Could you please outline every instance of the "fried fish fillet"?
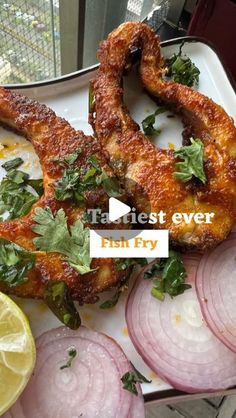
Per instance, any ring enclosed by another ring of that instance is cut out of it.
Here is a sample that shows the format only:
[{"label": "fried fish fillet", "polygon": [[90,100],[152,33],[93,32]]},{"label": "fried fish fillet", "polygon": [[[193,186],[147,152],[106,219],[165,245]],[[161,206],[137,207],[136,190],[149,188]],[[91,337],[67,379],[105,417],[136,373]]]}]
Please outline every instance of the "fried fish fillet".
[{"label": "fried fish fillet", "polygon": [[[137,22],[129,22],[121,25],[110,34],[107,40],[101,43],[98,53],[100,67],[92,84],[95,100],[95,104],[90,116],[90,121],[102,145],[109,153],[110,162],[118,177],[122,180],[134,206],[141,212],[158,212],[162,210],[167,213],[165,225],[156,224],[157,228],[169,228],[172,243],[188,248],[202,250],[213,247],[224,239],[236,222],[236,129],[232,120],[222,108],[207,97],[188,87],[164,79],[163,59],[161,55],[159,38],[149,26]],[[157,149],[139,129],[138,125],[131,118],[123,100],[122,78],[124,71],[130,63],[130,55],[134,48],[141,50],[140,74],[143,83],[148,92],[181,114],[185,125],[187,125],[193,137],[201,139],[204,145],[204,167],[207,178],[206,184],[194,180],[184,183],[174,177],[176,160],[172,150]],[[199,212],[204,214],[208,212],[215,214],[211,224],[197,224],[193,221],[188,224],[184,221],[180,225],[173,224],[172,215],[177,212],[189,214]]]},{"label": "fried fish fillet", "polygon": [[[50,207],[54,215],[61,208],[63,208],[70,224],[74,223],[76,219],[80,218],[86,209],[98,207],[107,210],[108,206],[108,197],[102,186],[98,186],[93,190],[86,192],[86,208],[81,209],[70,201],[59,202],[55,197],[53,184],[62,176],[63,168],[58,161],[68,154],[74,153],[80,147],[82,151],[76,162],[76,167],[80,170],[86,172],[90,166],[88,160],[88,156],[95,155],[102,166],[108,174],[112,176],[112,170],[107,164],[98,141],[92,137],[86,136],[81,132],[75,131],[67,121],[57,116],[51,109],[28,98],[17,94],[12,91],[0,87],[0,123],[24,136],[32,143],[39,158],[43,172],[44,194],[34,206],[28,215],[19,219],[4,222],[0,224],[0,237],[9,240],[30,251],[36,250],[32,240],[36,235],[31,228],[34,223],[34,211],[37,206],[43,208]],[[98,270],[82,275],[69,265],[60,253],[44,253],[36,251],[36,265],[28,274],[28,281],[24,284],[9,288],[0,280],[0,290],[20,296],[34,298],[42,298],[46,283],[53,280],[66,282],[73,298],[81,303],[91,303],[96,301],[98,293],[119,284],[124,278],[128,271],[118,271],[114,259],[102,258],[92,260],[91,267]]]}]

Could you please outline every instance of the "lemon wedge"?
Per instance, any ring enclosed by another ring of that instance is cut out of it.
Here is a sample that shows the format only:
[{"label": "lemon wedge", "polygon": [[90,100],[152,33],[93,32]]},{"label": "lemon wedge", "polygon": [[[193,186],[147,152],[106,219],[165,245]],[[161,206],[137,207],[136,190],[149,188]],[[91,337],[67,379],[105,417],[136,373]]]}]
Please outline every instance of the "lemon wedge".
[{"label": "lemon wedge", "polygon": [[28,382],[33,370],[35,364],[36,354],[35,344],[27,318],[18,306],[7,296],[0,292],[0,416],[12,406],[20,395]]}]

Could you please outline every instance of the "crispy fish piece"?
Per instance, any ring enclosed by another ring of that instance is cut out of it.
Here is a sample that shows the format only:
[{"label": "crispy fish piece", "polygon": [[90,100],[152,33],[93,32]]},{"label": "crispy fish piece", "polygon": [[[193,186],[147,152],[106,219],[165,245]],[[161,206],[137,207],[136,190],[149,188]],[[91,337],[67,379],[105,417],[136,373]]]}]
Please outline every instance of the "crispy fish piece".
[{"label": "crispy fish piece", "polygon": [[[156,224],[156,228],[169,228],[172,243],[189,249],[204,250],[213,247],[224,239],[236,222],[236,129],[232,119],[222,108],[207,97],[188,87],[164,79],[163,59],[161,55],[159,38],[149,26],[136,22],[129,22],[121,25],[110,34],[107,40],[102,42],[98,51],[100,66],[92,85],[95,101],[90,117],[90,121],[99,140],[110,156],[110,162],[118,177],[122,180],[134,206],[141,212],[166,212],[166,224]],[[133,121],[123,101],[122,77],[125,71],[130,65],[132,51],[136,48],[141,50],[140,77],[149,93],[168,105],[181,115],[193,137],[201,139],[204,145],[204,167],[207,178],[206,185],[194,179],[184,183],[174,177],[176,161],[173,150],[159,149],[139,130],[139,126]],[[212,224],[198,224],[193,221],[188,224],[184,221],[178,225],[173,223],[172,216],[175,212],[186,213],[215,213]]]},{"label": "crispy fish piece", "polygon": [[[73,224],[75,220],[81,217],[86,209],[98,207],[106,211],[108,207],[108,196],[101,185],[92,190],[86,193],[86,208],[80,208],[70,201],[59,202],[55,197],[53,184],[61,177],[64,169],[59,162],[66,155],[74,152],[80,147],[82,151],[76,162],[76,167],[85,173],[90,167],[88,157],[95,154],[98,161],[108,174],[112,176],[113,172],[107,164],[99,143],[95,138],[85,135],[81,132],[75,131],[67,121],[57,116],[51,109],[28,98],[17,94],[12,91],[0,87],[0,123],[26,137],[32,143],[39,158],[43,172],[44,194],[34,206],[28,215],[19,219],[4,222],[0,224],[0,237],[9,240],[30,251],[36,250],[32,239],[37,236],[32,229],[35,208],[39,207],[43,208],[50,207],[54,215],[60,208],[64,209],[69,224]],[[36,266],[28,274],[28,281],[24,284],[10,288],[0,281],[0,291],[30,298],[42,298],[44,293],[45,285],[48,281],[64,281],[68,286],[74,299],[82,303],[94,303],[97,299],[97,294],[112,287],[120,284],[127,274],[127,271],[118,271],[114,259],[102,258],[92,260],[91,267],[97,271],[81,275],[69,265],[60,253],[45,253],[36,251]]]}]

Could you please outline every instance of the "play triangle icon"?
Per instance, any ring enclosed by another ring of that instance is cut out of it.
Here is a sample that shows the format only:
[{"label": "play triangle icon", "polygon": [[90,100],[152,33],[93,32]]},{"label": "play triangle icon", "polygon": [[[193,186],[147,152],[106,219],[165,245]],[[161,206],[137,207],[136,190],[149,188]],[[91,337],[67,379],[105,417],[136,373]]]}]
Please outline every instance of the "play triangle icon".
[{"label": "play triangle icon", "polygon": [[109,219],[112,223],[113,222],[125,215],[131,211],[131,208],[127,205],[115,198],[111,197],[109,200]]}]

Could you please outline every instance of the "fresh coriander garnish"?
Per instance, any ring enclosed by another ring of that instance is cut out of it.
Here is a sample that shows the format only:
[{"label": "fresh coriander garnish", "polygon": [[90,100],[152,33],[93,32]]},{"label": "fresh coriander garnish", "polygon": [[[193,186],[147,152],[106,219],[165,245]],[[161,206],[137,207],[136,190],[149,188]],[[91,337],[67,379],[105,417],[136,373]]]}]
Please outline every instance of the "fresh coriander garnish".
[{"label": "fresh coriander garnish", "polygon": [[87,159],[91,166],[85,173],[81,173],[81,169],[70,167],[65,169],[63,175],[55,185],[55,196],[57,200],[63,201],[69,199],[71,199],[81,206],[85,204],[85,200],[83,194],[85,192],[91,190],[95,188],[99,185],[102,185],[105,191],[109,197],[118,197],[121,193],[120,188],[118,180],[114,177],[110,177],[104,169],[102,169],[96,155],[92,155]]},{"label": "fresh coriander garnish", "polygon": [[19,157],[8,161],[3,164],[2,163],[2,167],[7,171],[11,171],[10,170],[18,168],[19,166],[23,164],[24,160],[23,162],[22,158]]},{"label": "fresh coriander garnish", "polygon": [[88,162],[91,163],[91,164],[96,170],[100,172],[101,170],[100,164],[95,154],[92,155],[88,157]]},{"label": "fresh coriander garnish", "polygon": [[77,169],[69,168],[64,170],[64,172],[62,176],[59,180],[55,185],[55,196],[57,200],[62,201],[69,199],[75,199],[76,193],[79,188],[80,180],[80,173]]},{"label": "fresh coriander garnish", "polygon": [[109,197],[117,197],[121,195],[121,192],[119,182],[117,179],[117,178],[109,176],[108,175],[105,170],[102,170],[101,176],[97,177],[97,184],[102,184],[105,191]]},{"label": "fresh coriander garnish", "polygon": [[33,188],[39,196],[42,196],[44,191],[43,186],[43,180],[41,179],[28,179],[27,182],[27,184]]},{"label": "fresh coriander garnish", "polygon": [[34,220],[36,223],[32,226],[32,230],[41,237],[34,238],[33,242],[39,250],[49,252],[57,252],[66,256],[69,264],[77,271],[81,274],[85,274],[94,270],[90,268],[91,260],[89,254],[89,229],[84,227],[83,223],[78,219],[72,226],[68,226],[66,216],[63,209],[59,209],[55,216],[53,214],[50,208],[42,209],[44,208],[36,208],[35,213]]},{"label": "fresh coriander garnish", "polygon": [[72,329],[77,329],[81,324],[81,320],[78,312],[76,309],[68,287],[66,283],[62,281],[48,281],[44,293],[44,300],[48,306],[61,322],[67,326]]},{"label": "fresh coriander garnish", "polygon": [[70,368],[72,364],[72,362],[77,355],[77,353],[76,349],[72,348],[68,350],[68,354],[69,358],[67,362],[59,368],[61,369],[59,370],[67,369],[65,368]]},{"label": "fresh coriander garnish", "polygon": [[78,157],[82,152],[81,148],[80,147],[76,149],[78,150],[74,150],[76,151],[70,154],[65,155],[64,157],[64,161],[69,165],[73,165],[76,161]]},{"label": "fresh coriander garnish", "polygon": [[26,184],[29,178],[29,175],[26,173],[19,170],[11,170],[7,172],[6,178],[19,185],[24,184]]},{"label": "fresh coriander garnish", "polygon": [[167,108],[163,106],[163,107],[158,108],[153,114],[151,114],[144,119],[141,124],[142,124],[142,128],[145,135],[158,135],[162,132],[161,131],[160,129],[155,129],[154,126],[156,118],[156,116],[163,113],[167,111]]},{"label": "fresh coriander garnish", "polygon": [[166,293],[173,297],[183,293],[187,289],[191,288],[191,285],[185,283],[185,279],[187,278],[187,274],[182,260],[180,256],[177,252],[171,250],[169,253],[169,257],[161,259],[159,261],[152,265],[150,269],[145,272],[144,277],[146,279],[152,279],[154,286],[151,291],[151,294],[156,298],[163,301]]},{"label": "fresh coriander garnish", "polygon": [[[30,210],[33,204],[37,201],[39,196],[43,193],[42,180],[30,179],[28,174],[19,170],[16,170],[15,167],[19,167],[24,161],[20,158],[16,158],[16,159],[8,161],[1,166],[7,171],[7,173],[0,183],[0,214],[9,213],[5,216],[5,220],[13,219],[21,217],[27,214]],[[32,193],[28,187],[29,186],[34,189],[37,195]]]},{"label": "fresh coriander garnish", "polygon": [[100,305],[101,310],[102,309],[109,309],[115,306],[124,290],[127,289],[128,283],[129,278],[132,271],[131,267],[138,265],[143,266],[147,265],[148,263],[146,258],[127,259],[117,258],[115,261],[117,270],[120,271],[128,270],[128,275],[123,281],[114,294],[111,299],[107,300]]},{"label": "fresh coriander garnish", "polygon": [[119,288],[114,294],[111,299],[107,300],[101,304],[99,305],[100,309],[110,309],[115,306],[118,302],[120,296],[122,292]]},{"label": "fresh coriander garnish", "polygon": [[75,163],[78,157],[82,152],[81,148],[77,148],[73,153],[65,155],[63,158],[59,159],[59,163],[63,166],[66,167],[61,178],[55,183],[55,196],[57,200],[62,201],[69,199],[73,199],[79,206],[85,206],[85,200],[82,194],[80,189],[81,177],[80,170],[74,166]]},{"label": "fresh coriander garnish", "polygon": [[123,388],[128,391],[137,396],[138,395],[138,391],[136,385],[138,383],[151,383],[151,380],[149,380],[141,374],[138,370],[134,368],[135,369],[126,373],[122,376],[121,380],[123,384]]},{"label": "fresh coriander garnish", "polygon": [[54,157],[53,160],[54,161],[58,163],[62,166],[65,167],[72,167],[75,163],[77,159],[80,155],[82,152],[82,150],[79,146],[73,153],[67,154],[62,157]]},{"label": "fresh coriander garnish", "polygon": [[199,77],[200,71],[187,55],[182,55],[182,48],[185,43],[182,43],[177,54],[175,54],[166,60],[166,64],[168,68],[167,77],[172,78],[175,82],[186,85],[190,87],[196,84],[197,85],[199,81]]},{"label": "fresh coriander garnish", "polygon": [[176,163],[175,167],[176,171],[174,173],[175,178],[184,182],[191,180],[193,176],[199,179],[203,183],[205,184],[207,179],[204,170],[203,161],[204,163],[204,152],[203,154],[204,147],[202,142],[200,139],[196,139],[190,138],[191,145],[181,147],[180,149],[174,152],[175,159],[176,157],[184,160]]},{"label": "fresh coriander garnish", "polygon": [[92,223],[92,217],[93,219],[92,214],[92,213],[85,212],[83,213],[81,218],[82,222],[86,224],[87,223]]},{"label": "fresh coriander garnish", "polygon": [[33,253],[29,252],[17,245],[13,243],[2,238],[0,238],[0,281],[4,282],[10,287],[14,287],[24,283],[27,281],[27,274],[33,267],[35,263],[35,256]]},{"label": "fresh coriander garnish", "polygon": [[83,181],[85,188],[89,186],[102,185],[105,191],[108,195],[110,197],[116,197],[121,195],[120,185],[119,184],[118,180],[114,177],[109,176],[106,171],[102,168],[101,167],[96,155],[91,155],[88,159],[88,163],[89,161],[92,166],[92,168],[86,173],[85,178]]},{"label": "fresh coriander garnish", "polygon": [[122,282],[115,292],[111,299],[107,300],[100,305],[100,309],[110,309],[115,306],[118,302],[121,295],[128,287],[128,283],[131,272],[132,274],[132,269],[127,276]]}]

